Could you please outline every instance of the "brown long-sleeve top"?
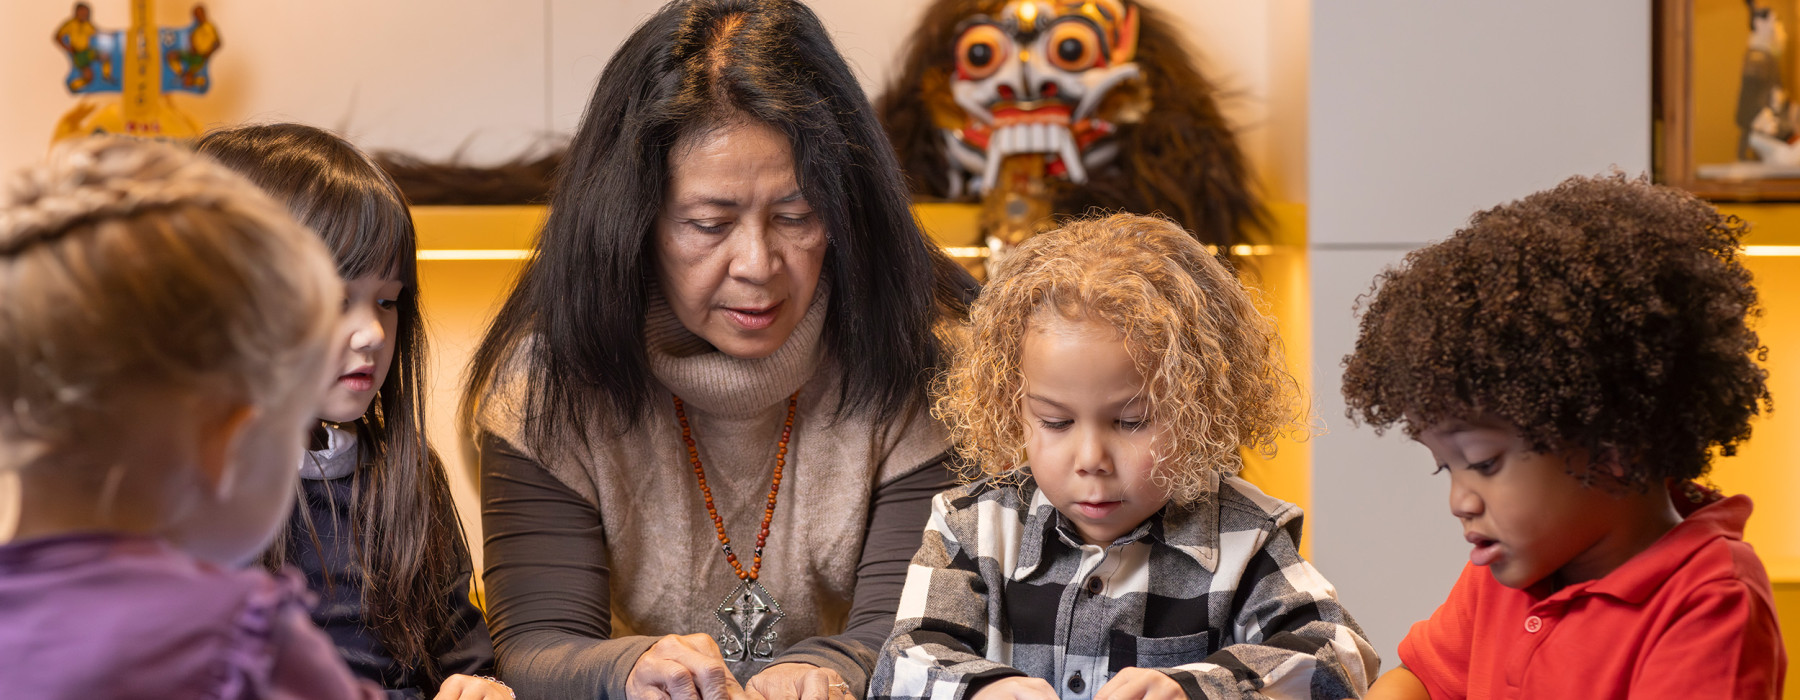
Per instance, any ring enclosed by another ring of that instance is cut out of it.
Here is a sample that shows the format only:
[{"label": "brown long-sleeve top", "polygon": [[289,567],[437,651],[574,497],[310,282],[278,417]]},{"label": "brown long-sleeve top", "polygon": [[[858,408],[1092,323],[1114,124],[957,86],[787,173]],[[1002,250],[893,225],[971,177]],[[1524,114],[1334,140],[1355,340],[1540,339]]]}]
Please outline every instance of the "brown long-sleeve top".
[{"label": "brown long-sleeve top", "polygon": [[909,560],[918,547],[932,495],[950,484],[947,435],[921,408],[893,422],[836,415],[837,375],[818,344],[826,302],[821,294],[785,345],[770,357],[747,361],[723,355],[686,331],[660,299],[653,299],[645,334],[653,372],[664,392],[631,432],[537,455],[524,448],[517,373],[502,376],[480,410],[487,607],[501,676],[524,697],[623,697],[626,677],[639,656],[661,635],[722,632],[714,612],[739,581],[722,554],[676,422],[670,394],[683,398],[716,506],[741,561],[746,565],[761,521],[788,396],[799,391],[799,406],[759,580],[784,609],[773,660],[732,665],[741,682],[769,663],[805,662],[836,670],[860,697],[881,644],[890,630]]}]

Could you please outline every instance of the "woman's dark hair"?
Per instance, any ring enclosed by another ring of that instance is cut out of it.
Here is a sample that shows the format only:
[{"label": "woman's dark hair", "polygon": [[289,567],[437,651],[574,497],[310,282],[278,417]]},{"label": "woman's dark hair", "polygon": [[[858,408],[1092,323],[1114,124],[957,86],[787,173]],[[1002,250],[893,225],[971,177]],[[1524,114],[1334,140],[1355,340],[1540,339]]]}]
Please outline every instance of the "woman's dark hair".
[{"label": "woman's dark hair", "polygon": [[604,69],[553,192],[551,211],[531,260],[474,356],[464,407],[471,414],[509,356],[529,340],[525,380],[528,447],[541,451],[566,439],[585,440],[596,419],[618,433],[634,425],[648,405],[654,387],[642,334],[652,269],[650,236],[664,199],[671,148],[680,137],[742,120],[760,121],[788,137],[802,193],[826,225],[829,241],[821,281],[830,291],[823,341],[842,374],[839,411],[890,417],[921,401],[943,353],[933,327],[940,315],[965,316],[976,283],[923,236],[911,212],[907,190],[889,143],[862,91],[815,14],[794,0],[682,0],[665,6],[630,35]]},{"label": "woman's dark hair", "polygon": [[[445,593],[460,581],[467,567],[467,551],[443,466],[423,435],[425,340],[418,300],[415,232],[406,200],[388,176],[357,148],[333,133],[300,124],[270,124],[212,132],[197,142],[196,150],[237,171],[287,205],[294,217],[317,232],[331,250],[344,279],[391,273],[405,285],[399,297],[394,360],[368,411],[355,424],[360,454],[353,480],[352,530],[362,575],[362,616],[395,659],[437,681],[443,680],[428,641],[451,626],[452,612]],[[280,567],[292,550],[284,532],[263,559],[272,570]],[[318,535],[303,501],[297,509],[317,547]]]},{"label": "woman's dark hair", "polygon": [[1758,314],[1751,276],[1736,256],[1745,225],[1682,191],[1616,176],[1571,178],[1555,188],[1479,213],[1450,239],[1410,253],[1400,267],[1380,273],[1363,314],[1355,353],[1345,358],[1344,392],[1349,416],[1381,429],[1401,422],[1410,436],[1440,421],[1485,416],[1511,423],[1539,452],[1578,446],[1594,456],[1614,454],[1626,470],[1625,482],[1643,486],[1666,478],[1693,479],[1705,474],[1714,445],[1727,454],[1751,433],[1750,418],[1771,406],[1765,371],[1757,363],[1767,355],[1747,321]]}]

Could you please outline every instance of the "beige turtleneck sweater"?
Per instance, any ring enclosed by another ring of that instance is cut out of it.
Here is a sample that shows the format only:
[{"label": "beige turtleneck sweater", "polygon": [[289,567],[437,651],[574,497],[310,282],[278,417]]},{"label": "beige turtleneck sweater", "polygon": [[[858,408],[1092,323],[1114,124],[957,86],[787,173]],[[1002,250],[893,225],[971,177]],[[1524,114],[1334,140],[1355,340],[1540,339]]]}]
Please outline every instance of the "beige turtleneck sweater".
[{"label": "beige turtleneck sweater", "polygon": [[[665,302],[652,296],[645,332],[650,364],[660,390],[647,415],[624,437],[595,434],[586,448],[574,444],[552,456],[528,453],[520,424],[521,372],[502,375],[480,414],[488,614],[503,677],[524,697],[624,697],[625,675],[660,634],[721,633],[714,611],[738,583],[724,558],[680,435],[669,393],[682,397],[717,508],[742,565],[750,565],[789,395],[800,392],[787,463],[759,578],[784,610],[775,662],[798,661],[833,668],[861,695],[877,648],[890,629],[907,563],[918,545],[932,493],[951,482],[944,468],[920,469],[946,457],[948,435],[922,411],[879,425],[864,417],[834,417],[839,379],[820,342],[826,303],[822,292],[783,347],[765,359],[743,360],[720,353],[682,327]],[[761,662],[732,667],[741,682],[761,669]]]}]

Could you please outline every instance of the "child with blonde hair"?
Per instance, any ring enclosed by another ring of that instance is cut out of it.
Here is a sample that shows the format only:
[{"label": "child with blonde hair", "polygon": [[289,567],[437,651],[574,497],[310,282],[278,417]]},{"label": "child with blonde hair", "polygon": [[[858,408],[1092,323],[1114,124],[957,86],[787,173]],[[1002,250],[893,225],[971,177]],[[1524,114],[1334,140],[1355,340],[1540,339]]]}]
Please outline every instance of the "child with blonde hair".
[{"label": "child with blonde hair", "polygon": [[0,470],[18,473],[24,498],[15,538],[0,549],[0,673],[8,697],[55,698],[283,697],[375,697],[376,688],[356,682],[306,615],[299,583],[240,566],[254,559],[285,519],[293,492],[292,467],[321,398],[342,288],[319,241],[250,184],[202,158],[159,144],[99,138],[68,146],[0,191],[0,393]]},{"label": "child with blonde hair", "polygon": [[1180,228],[1162,218],[1116,215],[1079,221],[1030,240],[1009,257],[973,308],[970,338],[942,386],[937,413],[948,423],[964,458],[988,476],[936,497],[923,543],[910,568],[892,634],[881,654],[870,697],[948,700],[1009,700],[1269,697],[1338,698],[1360,696],[1377,670],[1376,656],[1326,580],[1298,554],[1302,512],[1237,477],[1241,448],[1271,448],[1278,436],[1301,426],[1296,383],[1284,368],[1276,330],[1228,268]]}]

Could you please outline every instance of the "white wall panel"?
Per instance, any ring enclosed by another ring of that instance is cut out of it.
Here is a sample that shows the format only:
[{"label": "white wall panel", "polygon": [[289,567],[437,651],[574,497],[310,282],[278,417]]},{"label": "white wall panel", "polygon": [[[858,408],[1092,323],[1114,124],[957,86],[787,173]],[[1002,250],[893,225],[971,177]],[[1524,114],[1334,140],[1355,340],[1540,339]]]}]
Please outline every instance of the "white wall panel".
[{"label": "white wall panel", "polygon": [[1371,428],[1353,426],[1346,417],[1341,391],[1341,360],[1354,349],[1357,324],[1351,312],[1356,298],[1366,292],[1375,275],[1404,256],[1405,248],[1311,251],[1314,328],[1314,405],[1328,432],[1314,439],[1312,549],[1314,563],[1338,589],[1342,602],[1361,625],[1380,654],[1384,671],[1399,664],[1395,649],[1412,623],[1428,616],[1445,597],[1467,557],[1468,546],[1447,505],[1447,476],[1430,474],[1434,467],[1430,453],[1396,429],[1378,437]]},{"label": "white wall panel", "polygon": [[545,48],[550,88],[550,111],[548,123],[552,133],[565,137],[575,130],[588,102],[592,88],[608,59],[633,30],[662,4],[651,0],[550,0],[545,2],[549,45]]},{"label": "white wall panel", "polygon": [[1399,664],[1394,649],[1412,623],[1429,615],[1446,596],[1469,552],[1447,507],[1447,480],[1427,476],[1433,467],[1428,453],[1396,431],[1378,439],[1368,428],[1352,428],[1343,413],[1340,360],[1353,349],[1356,327],[1351,308],[1383,266],[1399,261],[1406,250],[1450,235],[1470,214],[1549,186],[1572,174],[1593,174],[1615,166],[1636,174],[1648,168],[1650,149],[1650,3],[1619,0],[1572,3],[1551,0],[1487,3],[1370,0],[1313,3],[1307,128],[1315,386],[1318,411],[1331,428],[1315,448],[1313,509],[1315,561],[1371,636],[1387,670]]},{"label": "white wall panel", "polygon": [[1469,213],[1550,186],[1569,175],[1600,173],[1615,165],[1632,174],[1648,170],[1650,152],[1650,4],[1633,0],[1477,2],[1420,2],[1416,0],[1368,0],[1364,2],[1317,2],[1314,8],[1310,105],[1311,241],[1318,244],[1381,242],[1416,243],[1444,236]]}]

